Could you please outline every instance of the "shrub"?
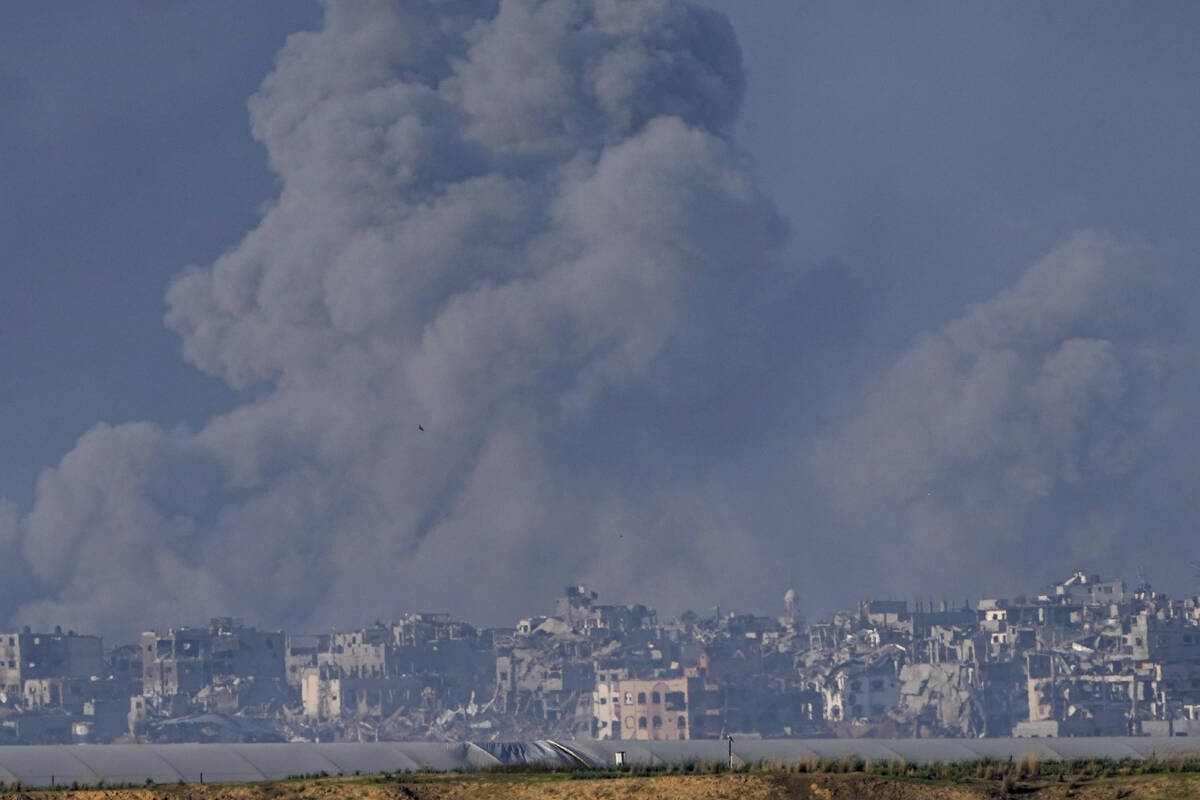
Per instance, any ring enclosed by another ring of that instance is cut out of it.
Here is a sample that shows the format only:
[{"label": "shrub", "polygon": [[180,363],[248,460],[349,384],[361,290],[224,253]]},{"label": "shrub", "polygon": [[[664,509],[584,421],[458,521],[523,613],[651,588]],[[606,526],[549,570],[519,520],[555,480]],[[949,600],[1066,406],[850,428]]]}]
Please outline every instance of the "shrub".
[{"label": "shrub", "polygon": [[1007,794],[1011,793],[1015,787],[1016,781],[1013,770],[1006,770],[1001,781],[1001,790]]}]

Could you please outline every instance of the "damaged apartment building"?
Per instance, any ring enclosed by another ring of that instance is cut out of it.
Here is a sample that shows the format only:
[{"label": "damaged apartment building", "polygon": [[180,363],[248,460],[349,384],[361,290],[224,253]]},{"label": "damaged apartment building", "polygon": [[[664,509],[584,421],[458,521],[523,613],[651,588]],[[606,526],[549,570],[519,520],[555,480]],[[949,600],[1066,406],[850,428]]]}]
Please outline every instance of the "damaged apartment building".
[{"label": "damaged apartment building", "polygon": [[[178,724],[178,719],[207,714],[237,714],[256,707],[265,712],[278,703],[286,694],[285,636],[282,632],[260,631],[232,618],[213,618],[205,628],[182,627],[142,633],[139,647],[141,662],[141,702],[130,709],[130,726],[135,734],[144,732],[152,726],[162,733],[155,737],[169,742],[188,738],[188,726]],[[177,720],[166,726],[164,720]]]},{"label": "damaged apartment building", "polygon": [[0,633],[0,743],[110,740],[126,732],[130,698],[139,688],[131,676],[111,673],[100,638],[57,629],[52,633],[40,633],[26,628],[19,632]]},{"label": "damaged apartment building", "polygon": [[413,613],[387,625],[382,623],[347,632],[333,632],[310,651],[308,663],[299,669],[301,702],[308,726],[319,736],[322,730],[331,738],[400,737],[435,726],[449,710],[474,706],[476,698],[490,691],[493,662],[490,636],[465,623],[453,620],[446,614]]}]

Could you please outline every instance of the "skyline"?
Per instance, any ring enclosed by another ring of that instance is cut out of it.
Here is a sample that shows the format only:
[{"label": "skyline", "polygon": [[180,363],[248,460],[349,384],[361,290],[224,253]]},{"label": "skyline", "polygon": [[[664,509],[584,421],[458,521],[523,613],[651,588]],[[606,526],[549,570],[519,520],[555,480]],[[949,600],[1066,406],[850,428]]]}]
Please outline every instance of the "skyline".
[{"label": "skyline", "polygon": [[1066,586],[1121,586],[1124,598],[1115,605],[1130,602],[1136,596],[1152,601],[1194,604],[1200,593],[1176,597],[1151,584],[1126,581],[1129,576],[1096,574],[1077,569],[1063,569],[1050,584],[1026,587],[1011,595],[990,594],[984,587],[955,598],[937,590],[903,596],[884,596],[865,592],[855,602],[820,615],[810,615],[797,603],[789,603],[790,590],[780,594],[770,607],[710,606],[706,608],[685,608],[677,613],[661,614],[659,609],[632,596],[609,597],[584,584],[569,585],[521,611],[520,615],[492,627],[470,617],[458,617],[436,607],[408,607],[389,617],[364,608],[359,618],[343,620],[323,630],[271,629],[254,618],[221,614],[166,620],[163,624],[144,626],[128,641],[110,640],[98,631],[69,629],[59,625],[40,630],[27,625],[0,632],[95,637],[105,641],[105,652],[128,646],[147,634],[231,626],[303,638],[353,632],[380,626],[386,627],[426,617],[437,618],[448,624],[464,623],[482,631],[520,631],[521,623],[542,621],[563,617],[561,606],[564,596],[590,597],[597,608],[624,610],[635,609],[648,620],[668,626],[695,621],[714,623],[751,618],[759,620],[790,620],[800,628],[831,625],[876,604],[886,608],[901,603],[909,614],[968,613],[984,615],[994,607],[1010,608],[1060,604],[1072,605],[1070,600],[1056,593]]},{"label": "skyline", "polygon": [[0,620],[116,630],[150,596],[167,608],[198,609],[216,599],[269,628],[353,616],[353,608],[438,607],[460,616],[503,615],[576,580],[610,597],[639,594],[666,611],[706,603],[763,608],[793,582],[805,608],[837,607],[868,586],[903,597],[919,586],[1046,584],[1066,565],[1107,574],[1142,565],[1172,594],[1186,594],[1196,579],[1187,521],[1194,517],[1193,375],[1200,162],[1191,143],[1200,109],[1189,87],[1200,11],[1186,4],[1026,9],[761,4],[581,3],[542,4],[461,2],[435,10],[431,4],[332,6],[329,21],[309,5],[83,3],[9,10],[0,43],[0,162],[11,179],[0,191],[0,234],[9,284],[2,324],[10,412],[0,428]]}]

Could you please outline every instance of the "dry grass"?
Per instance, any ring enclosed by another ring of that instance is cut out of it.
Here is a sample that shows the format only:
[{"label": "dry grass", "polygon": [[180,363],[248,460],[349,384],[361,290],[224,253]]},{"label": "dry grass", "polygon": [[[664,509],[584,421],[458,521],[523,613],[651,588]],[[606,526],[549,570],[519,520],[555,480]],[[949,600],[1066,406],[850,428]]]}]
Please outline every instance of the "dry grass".
[{"label": "dry grass", "polygon": [[[1142,775],[1091,761],[1065,766],[1028,759],[1017,763],[988,762],[972,765],[969,776],[952,765],[915,766],[901,762],[806,764],[786,770],[751,769],[731,773],[683,774],[677,771],[640,776],[616,773],[590,776],[585,773],[507,772],[460,774],[398,774],[383,776],[306,778],[255,784],[169,785],[42,790],[6,788],[0,800],[60,800],[67,797],[84,800],[850,800],[978,800],[1021,796],[1033,800],[1135,800],[1177,800],[1200,797],[1200,773],[1167,769]],[[1062,779],[1067,770],[1073,777]]]}]

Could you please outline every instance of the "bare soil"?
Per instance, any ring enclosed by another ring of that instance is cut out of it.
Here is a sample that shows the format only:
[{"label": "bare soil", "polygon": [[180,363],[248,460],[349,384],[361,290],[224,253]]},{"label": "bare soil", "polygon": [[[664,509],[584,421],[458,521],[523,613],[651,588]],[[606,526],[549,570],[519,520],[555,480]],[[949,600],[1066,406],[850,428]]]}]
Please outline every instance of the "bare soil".
[{"label": "bare soil", "polygon": [[0,800],[262,800],[997,800],[1008,797],[1035,800],[1179,800],[1200,797],[1200,774],[1176,774],[1106,778],[1069,782],[1021,782],[1005,790],[1000,781],[943,782],[879,777],[857,774],[735,774],[572,779],[564,774],[453,774],[449,775],[408,775],[397,778],[329,778],[245,784],[165,785],[124,789],[43,789],[0,792]]}]

